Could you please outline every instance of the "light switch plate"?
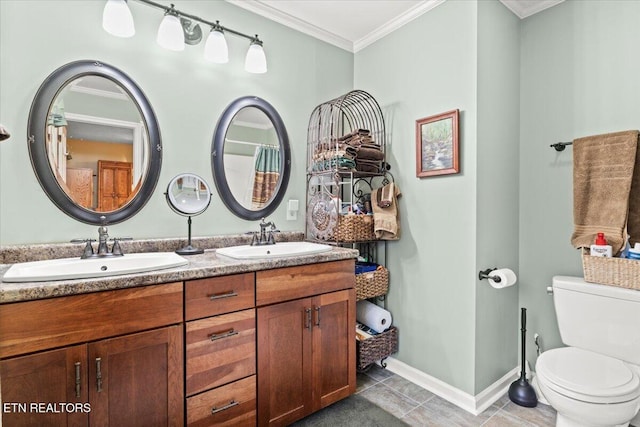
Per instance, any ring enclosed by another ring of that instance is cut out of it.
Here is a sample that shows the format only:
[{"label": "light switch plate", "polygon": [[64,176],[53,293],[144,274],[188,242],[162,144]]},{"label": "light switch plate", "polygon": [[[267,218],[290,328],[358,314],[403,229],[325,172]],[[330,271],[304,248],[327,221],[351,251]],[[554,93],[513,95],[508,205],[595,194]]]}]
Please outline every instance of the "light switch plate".
[{"label": "light switch plate", "polygon": [[291,221],[296,220],[297,220],[297,215],[299,208],[299,201],[295,199],[290,199],[287,204],[287,208],[286,219]]}]

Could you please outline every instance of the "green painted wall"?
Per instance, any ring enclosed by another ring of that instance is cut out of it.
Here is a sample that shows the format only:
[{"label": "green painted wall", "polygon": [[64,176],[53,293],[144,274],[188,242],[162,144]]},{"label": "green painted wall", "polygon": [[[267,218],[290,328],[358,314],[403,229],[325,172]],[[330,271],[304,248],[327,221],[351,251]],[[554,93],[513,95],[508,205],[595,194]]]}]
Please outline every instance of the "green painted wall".
[{"label": "green painted wall", "polygon": [[[292,147],[292,173],[284,202],[272,216],[280,230],[304,230],[304,216],[300,215],[297,221],[285,221],[286,199],[299,199],[304,206],[305,192],[306,135],[310,112],[319,104],[349,91],[353,86],[353,55],[345,51],[222,1],[182,0],[177,8],[249,34],[260,34],[267,55],[269,71],[266,75],[252,75],[242,70],[248,43],[245,39],[229,36],[230,63],[223,65],[207,63],[202,56],[204,44],[186,47],[185,52],[173,52],[162,49],[155,42],[155,34],[163,15],[161,11],[138,2],[129,2],[136,26],[136,35],[130,39],[121,39],[110,35],[100,28],[104,1],[43,1],[1,0],[0,8],[0,122],[10,130],[12,138],[0,145],[0,245],[62,242],[79,237],[95,237],[96,227],[79,223],[59,211],[42,191],[31,168],[26,141],[28,115],[32,100],[39,86],[52,71],[69,62],[84,59],[100,60],[123,70],[140,86],[150,101],[158,118],[164,149],[161,175],[153,197],[134,218],[109,228],[112,235],[138,238],[186,236],[185,219],[173,213],[166,204],[163,194],[169,181],[178,173],[191,172],[200,175],[214,188],[210,162],[210,147],[217,120],[227,105],[240,96],[255,95],[269,101],[279,112],[287,128]],[[196,236],[237,233],[255,229],[257,225],[238,218],[228,211],[215,192],[209,210],[193,220],[193,231]]]},{"label": "green painted wall", "polygon": [[573,229],[572,196],[572,151],[570,147],[559,153],[548,146],[553,143],[572,140],[579,137],[623,130],[640,128],[640,89],[638,43],[640,39],[640,1],[608,1],[602,0],[568,1],[521,21],[520,190],[520,296],[520,305],[528,307],[528,360],[534,364],[536,357],[532,334],[539,333],[545,349],[561,346],[552,297],[545,292],[554,275],[582,275],[580,255],[569,243]]},{"label": "green painted wall", "polygon": [[[354,55],[223,2],[182,1],[179,8],[248,33],[257,32],[264,39],[270,73],[258,77],[242,71],[246,42],[229,36],[231,59],[228,65],[211,65],[201,58],[202,45],[179,53],[162,50],[153,40],[162,14],[146,5],[130,2],[138,33],[130,40],[107,35],[100,26],[103,1],[0,1],[0,122],[11,130],[12,138],[0,144],[0,241],[2,245],[67,241],[74,237],[93,237],[96,228],[75,222],[56,209],[39,187],[29,163],[26,136],[28,112],[35,92],[46,76],[59,66],[78,59],[97,59],[122,69],[136,81],[149,98],[158,117],[164,144],[163,170],[153,198],[135,218],[112,227],[112,234],[137,238],[183,236],[186,232],[184,219],[170,212],[162,194],[168,181],[179,172],[195,172],[213,184],[209,161],[210,144],[218,117],[232,100],[243,95],[259,95],[274,105],[284,120],[291,140],[293,167],[286,198],[305,198],[306,131],[309,115],[315,106],[355,88],[368,91],[381,103],[387,124],[391,170],[404,194],[401,200],[402,240],[388,243],[391,284],[388,305],[401,332],[398,359],[470,394],[478,393],[517,364],[518,306],[528,307],[528,361],[535,363],[534,333],[540,333],[545,349],[561,346],[552,300],[544,291],[555,274],[582,275],[579,253],[568,244],[572,228],[571,148],[557,154],[548,144],[587,135],[639,127],[640,59],[638,55],[640,1],[570,0],[519,22],[496,0],[478,2],[459,0],[448,1]],[[415,178],[415,120],[456,108],[461,112],[461,174],[423,179]],[[256,226],[229,213],[215,193],[211,208],[193,221],[195,236],[243,232]],[[498,291],[477,280],[477,271],[490,266],[508,266],[518,273],[518,286]],[[286,223],[284,204],[272,215],[281,230],[304,230],[304,219]],[[42,42],[54,38],[53,48]]]},{"label": "green painted wall", "polygon": [[[477,121],[477,35],[477,3],[468,1],[448,1],[355,54],[355,87],[369,92],[378,100],[383,110],[388,135],[391,170],[403,193],[399,203],[402,229],[401,240],[388,243],[388,260],[391,280],[388,306],[399,329],[400,350],[396,357],[403,362],[471,394],[474,390],[476,283],[476,231]],[[455,175],[418,179],[415,172],[415,120],[451,110],[460,109],[461,172]]]},{"label": "green painted wall", "polygon": [[[496,0],[478,2],[478,44],[477,93],[478,105],[477,134],[476,267],[475,272],[492,267],[506,267],[518,272],[519,130],[519,42],[520,20],[501,3]],[[475,344],[475,394],[479,393],[500,378],[517,364],[518,344],[517,338],[518,322],[518,285],[503,289],[494,289],[485,281],[478,281],[476,289]]]}]

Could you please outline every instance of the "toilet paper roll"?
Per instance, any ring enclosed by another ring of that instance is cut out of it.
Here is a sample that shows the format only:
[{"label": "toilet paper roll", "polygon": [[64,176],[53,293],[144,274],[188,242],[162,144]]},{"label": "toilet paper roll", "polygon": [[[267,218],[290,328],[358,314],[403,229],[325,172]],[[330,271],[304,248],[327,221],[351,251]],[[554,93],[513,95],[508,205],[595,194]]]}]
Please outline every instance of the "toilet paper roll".
[{"label": "toilet paper roll", "polygon": [[[499,289],[511,286],[515,284],[517,280],[515,273],[511,269],[505,268],[497,269],[490,272],[488,280],[490,284],[493,288]],[[491,279],[493,277],[498,277],[500,280]]]},{"label": "toilet paper roll", "polygon": [[390,312],[368,301],[364,300],[357,303],[356,314],[356,320],[359,322],[380,333],[386,331],[391,325],[392,321],[392,317]]}]

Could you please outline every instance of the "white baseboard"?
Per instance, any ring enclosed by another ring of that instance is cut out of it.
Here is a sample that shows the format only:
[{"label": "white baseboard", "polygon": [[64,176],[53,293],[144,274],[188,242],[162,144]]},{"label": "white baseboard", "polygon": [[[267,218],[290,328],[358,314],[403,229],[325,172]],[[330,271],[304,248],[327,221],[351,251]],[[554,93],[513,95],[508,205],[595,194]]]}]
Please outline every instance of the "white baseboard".
[{"label": "white baseboard", "polygon": [[478,415],[498,400],[508,390],[509,386],[517,377],[520,371],[520,367],[515,367],[501,378],[482,391],[478,394],[474,396],[456,388],[440,380],[398,360],[392,357],[385,359],[388,370],[428,390],[442,398],[474,415]]}]

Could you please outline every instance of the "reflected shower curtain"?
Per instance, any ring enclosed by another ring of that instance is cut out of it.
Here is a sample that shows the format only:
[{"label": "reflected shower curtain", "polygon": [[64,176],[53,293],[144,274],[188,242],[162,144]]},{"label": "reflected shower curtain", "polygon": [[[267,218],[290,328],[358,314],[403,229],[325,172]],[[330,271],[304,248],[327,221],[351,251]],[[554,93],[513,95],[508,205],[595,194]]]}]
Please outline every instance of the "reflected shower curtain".
[{"label": "reflected shower curtain", "polygon": [[262,145],[257,148],[255,159],[255,175],[252,196],[252,208],[255,210],[262,209],[265,205],[273,196],[280,174],[280,156],[278,147]]}]

